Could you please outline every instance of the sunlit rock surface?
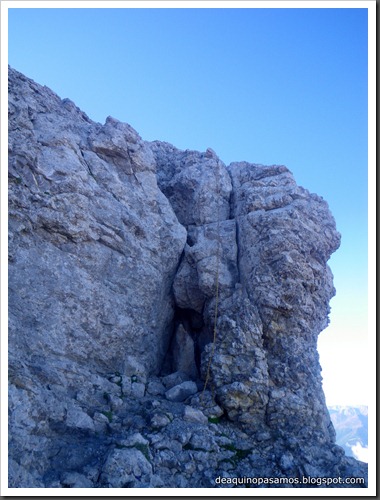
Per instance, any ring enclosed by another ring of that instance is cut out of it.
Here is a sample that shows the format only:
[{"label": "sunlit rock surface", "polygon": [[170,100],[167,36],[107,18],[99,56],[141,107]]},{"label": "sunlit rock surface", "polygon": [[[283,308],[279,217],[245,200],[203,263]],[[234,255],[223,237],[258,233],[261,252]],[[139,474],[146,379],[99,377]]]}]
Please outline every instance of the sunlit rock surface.
[{"label": "sunlit rock surface", "polygon": [[277,478],[262,487],[313,487],[302,478],[343,478],[341,483],[330,487],[358,487],[366,484],[344,484],[345,477],[366,477],[366,465],[347,456],[335,442],[335,435],[324,400],[317,350],[317,336],[328,324],[329,302],[334,293],[333,278],[326,262],[339,245],[340,237],[325,200],[298,186],[287,167],[258,165],[241,162],[226,166],[210,148],[206,152],[182,151],[164,142],[145,143],[132,127],[109,116],[104,125],[93,122],[67,98],[62,100],[53,92],[9,68],[9,486],[45,488],[212,487],[247,487],[215,479],[236,477]]}]

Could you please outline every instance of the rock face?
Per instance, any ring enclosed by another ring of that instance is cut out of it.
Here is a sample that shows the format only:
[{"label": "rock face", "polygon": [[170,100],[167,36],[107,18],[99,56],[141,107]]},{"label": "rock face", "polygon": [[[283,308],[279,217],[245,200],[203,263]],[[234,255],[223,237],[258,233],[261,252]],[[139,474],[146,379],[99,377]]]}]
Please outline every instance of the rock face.
[{"label": "rock face", "polygon": [[[329,302],[335,291],[327,261],[341,240],[325,200],[298,186],[287,167],[236,163],[226,166],[210,148],[204,153],[180,150],[164,142],[145,143],[130,126],[109,117],[104,125],[93,122],[68,99],[62,100],[51,91],[9,68],[9,453],[9,487],[246,487],[215,478],[248,477],[298,478],[291,487],[310,487],[318,484],[302,483],[302,477],[366,477],[365,465],[347,457],[337,444],[323,394],[317,350],[317,336],[328,324]],[[365,484],[333,484],[328,486],[353,487]]]},{"label": "rock face", "polygon": [[[334,434],[326,408],[322,391],[317,349],[317,336],[327,325],[330,298],[334,295],[332,275],[326,263],[332,252],[338,248],[340,239],[326,202],[297,185],[287,167],[253,165],[245,162],[233,163],[227,168],[210,149],[205,153],[179,151],[166,143],[153,143],[152,148],[156,158],[159,186],[170,201],[180,221],[187,228],[188,238],[181,264],[174,282],[175,301],[181,308],[203,314],[203,327],[195,336],[203,352],[203,370],[214,348],[211,366],[211,379],[218,398],[231,420],[243,422],[255,427],[269,426],[286,435],[290,431],[299,438],[334,440]],[[214,325],[216,273],[219,281],[218,296],[217,339],[214,346],[210,342]]]}]

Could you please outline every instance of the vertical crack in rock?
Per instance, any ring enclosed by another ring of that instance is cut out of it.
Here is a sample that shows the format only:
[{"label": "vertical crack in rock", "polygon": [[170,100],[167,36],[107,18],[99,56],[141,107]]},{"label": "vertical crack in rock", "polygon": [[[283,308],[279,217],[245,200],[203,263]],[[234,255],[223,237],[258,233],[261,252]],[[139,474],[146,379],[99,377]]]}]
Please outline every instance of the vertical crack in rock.
[{"label": "vertical crack in rock", "polygon": [[[180,151],[167,144],[155,142],[152,146],[156,159],[160,187],[167,196],[180,221],[187,229],[192,246],[185,246],[185,256],[174,282],[174,292],[177,305],[203,313],[205,327],[201,337],[201,373],[204,378],[212,355],[210,371],[211,375],[210,384],[216,394],[217,400],[226,409],[229,419],[262,426],[268,397],[268,378],[262,344],[261,322],[259,316],[254,313],[255,306],[250,307],[246,289],[240,285],[238,252],[239,248],[236,219],[230,219],[232,213],[231,194],[232,189],[230,173],[212,150],[201,153],[190,151]],[[212,340],[212,332],[214,327],[216,263],[218,240],[221,247],[219,270],[220,312],[217,319],[217,336],[215,347]],[[220,169],[221,186],[217,186],[216,177],[211,171]],[[219,225],[215,218],[218,211],[215,205],[221,202]],[[186,199],[186,207],[181,205]]]},{"label": "vertical crack in rock", "polygon": [[[240,242],[242,275],[249,278],[245,283],[250,299],[256,306],[261,320],[265,354],[268,364],[269,386],[269,398],[266,410],[266,421],[269,426],[285,433],[291,432],[304,437],[315,434],[323,435],[326,440],[332,439],[330,431],[331,426],[326,413],[316,346],[317,334],[327,326],[328,303],[334,292],[331,274],[326,266],[326,262],[330,255],[339,245],[339,237],[326,203],[320,198],[297,186],[288,170],[281,166],[266,167],[234,162],[230,167],[235,191],[235,216],[239,218],[242,230]],[[311,423],[307,427],[301,424],[307,420]]]},{"label": "vertical crack in rock", "polygon": [[237,283],[241,283],[240,261],[240,255],[239,236],[239,222],[237,217],[235,220],[236,245],[237,249],[237,256],[236,260],[237,268]]},{"label": "vertical crack in rock", "polygon": [[[177,305],[203,312],[210,340],[213,318],[216,261],[215,241],[220,237],[222,247],[220,287],[221,294],[220,313],[217,322],[218,337],[211,372],[211,380],[219,402],[226,410],[231,419],[260,426],[265,425],[285,433],[289,431],[308,434],[314,432],[311,425],[304,429],[299,423],[311,418],[316,424],[315,432],[324,434],[326,439],[331,439],[329,420],[326,415],[316,348],[317,335],[326,325],[329,301],[333,293],[332,281],[325,264],[329,256],[339,246],[339,237],[325,201],[297,186],[288,169],[282,166],[265,167],[244,162],[231,164],[228,168],[229,182],[227,201],[230,206],[224,211],[234,215],[235,220],[220,219],[220,235],[215,234],[215,223],[210,212],[219,194],[210,171],[219,160],[210,149],[205,153],[179,151],[163,143],[155,142],[153,148],[159,170],[163,168],[161,188],[167,196],[180,220],[187,228],[192,246],[186,245],[183,264],[176,276],[174,288]],[[204,347],[200,371],[208,364],[213,347],[210,341]],[[318,295],[315,282],[325,281]],[[307,244],[302,240],[301,234],[308,234]],[[194,207],[189,213],[187,207]],[[233,255],[228,254],[233,247]]]}]

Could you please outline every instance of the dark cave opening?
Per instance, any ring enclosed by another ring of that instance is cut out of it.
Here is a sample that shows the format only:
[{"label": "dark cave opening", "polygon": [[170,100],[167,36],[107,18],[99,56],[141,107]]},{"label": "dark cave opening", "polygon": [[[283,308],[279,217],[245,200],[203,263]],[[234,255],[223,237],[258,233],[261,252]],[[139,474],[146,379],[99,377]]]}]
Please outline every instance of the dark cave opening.
[{"label": "dark cave opening", "polygon": [[201,358],[203,350],[206,344],[210,342],[211,337],[205,324],[203,314],[190,308],[181,308],[176,306],[172,323],[172,331],[171,338],[168,349],[160,375],[165,375],[177,371],[182,371],[186,373],[193,379],[201,379]]}]

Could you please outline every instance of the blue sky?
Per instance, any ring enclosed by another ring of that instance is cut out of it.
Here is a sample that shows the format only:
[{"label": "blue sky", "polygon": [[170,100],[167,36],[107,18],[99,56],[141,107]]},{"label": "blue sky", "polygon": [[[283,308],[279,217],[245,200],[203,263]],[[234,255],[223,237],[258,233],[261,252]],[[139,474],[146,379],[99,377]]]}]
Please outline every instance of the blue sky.
[{"label": "blue sky", "polygon": [[[344,397],[348,403],[366,403],[362,385],[366,385],[365,360],[367,301],[367,170],[367,9],[329,8],[159,9],[85,9],[9,8],[9,64],[38,82],[47,85],[63,98],[69,97],[94,120],[103,123],[108,115],[131,124],[145,140],[157,139],[169,142],[182,149],[204,150],[211,146],[225,163],[240,160],[266,164],[285,164],[293,173],[298,184],[324,197],[328,202],[342,236],[341,247],[330,261],[338,295],[332,300],[331,325],[320,337],[320,350],[328,402],[334,405],[343,393],[342,384],[348,386],[354,363],[360,376]],[[333,379],[338,364],[342,372],[342,380]]]}]

